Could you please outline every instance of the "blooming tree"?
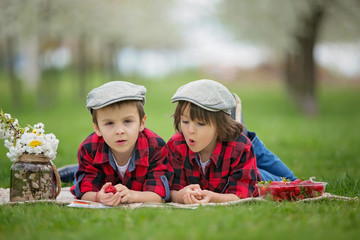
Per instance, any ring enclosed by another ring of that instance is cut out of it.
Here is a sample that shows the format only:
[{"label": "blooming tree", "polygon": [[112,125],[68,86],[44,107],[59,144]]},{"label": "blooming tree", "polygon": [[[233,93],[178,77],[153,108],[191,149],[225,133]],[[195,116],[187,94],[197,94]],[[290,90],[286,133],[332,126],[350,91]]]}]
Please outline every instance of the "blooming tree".
[{"label": "blooming tree", "polygon": [[224,0],[219,2],[218,8],[221,9],[219,14],[221,21],[235,38],[248,41],[259,46],[266,46],[275,52],[283,56],[284,64],[283,68],[287,90],[302,110],[309,115],[314,115],[317,111],[316,98],[317,82],[316,67],[314,57],[314,50],[317,43],[337,43],[341,42],[356,43],[359,41],[360,32],[358,26],[359,20],[360,2],[356,0],[304,0],[300,1],[278,0],[248,0],[244,1]]}]

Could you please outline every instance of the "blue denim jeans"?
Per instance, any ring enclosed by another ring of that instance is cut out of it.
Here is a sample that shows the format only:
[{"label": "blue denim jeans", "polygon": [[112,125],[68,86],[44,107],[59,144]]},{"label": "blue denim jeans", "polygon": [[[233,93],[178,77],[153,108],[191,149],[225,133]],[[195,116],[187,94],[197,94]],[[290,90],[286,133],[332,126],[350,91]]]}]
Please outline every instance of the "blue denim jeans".
[{"label": "blue denim jeans", "polygon": [[292,181],[298,179],[294,175],[292,171],[281,161],[279,157],[278,157],[265,147],[264,143],[258,138],[255,132],[247,131],[247,135],[251,141],[253,146],[254,151],[257,161],[257,166],[263,180],[264,181],[270,181],[268,180],[276,181],[280,181],[282,177],[288,179]]}]

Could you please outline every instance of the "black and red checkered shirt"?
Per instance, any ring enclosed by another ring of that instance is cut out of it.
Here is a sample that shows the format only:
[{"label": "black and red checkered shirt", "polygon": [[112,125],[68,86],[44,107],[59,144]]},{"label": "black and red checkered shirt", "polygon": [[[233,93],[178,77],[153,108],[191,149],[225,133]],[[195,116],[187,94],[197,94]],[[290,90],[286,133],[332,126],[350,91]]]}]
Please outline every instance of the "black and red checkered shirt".
[{"label": "black and red checkered shirt", "polygon": [[210,162],[205,169],[205,175],[202,171],[198,154],[191,151],[188,147],[182,134],[176,132],[172,137],[167,144],[169,156],[169,160],[174,170],[174,178],[171,186],[171,190],[179,190],[190,184],[199,184],[201,189],[208,190],[218,193],[230,193],[235,194],[241,198],[245,198],[258,196],[258,191],[255,185],[257,181],[261,181],[261,177],[256,164],[256,160],[251,142],[246,136],[242,134],[234,142],[218,142],[210,158]]},{"label": "black and red checkered shirt", "polygon": [[161,196],[164,200],[168,200],[170,196],[170,186],[173,176],[173,170],[167,158],[167,150],[165,146],[165,141],[159,136],[150,130],[146,128],[139,133],[135,148],[130,160],[128,168],[123,177],[119,173],[114,159],[109,146],[105,143],[103,138],[94,133],[87,137],[80,145],[78,153],[79,168],[76,174],[77,184],[71,187],[71,191],[77,198],[81,198],[84,193],[90,191],[95,192],[99,191],[106,182],[110,182],[114,185],[121,183],[129,189],[139,191],[149,191],[154,192]]}]

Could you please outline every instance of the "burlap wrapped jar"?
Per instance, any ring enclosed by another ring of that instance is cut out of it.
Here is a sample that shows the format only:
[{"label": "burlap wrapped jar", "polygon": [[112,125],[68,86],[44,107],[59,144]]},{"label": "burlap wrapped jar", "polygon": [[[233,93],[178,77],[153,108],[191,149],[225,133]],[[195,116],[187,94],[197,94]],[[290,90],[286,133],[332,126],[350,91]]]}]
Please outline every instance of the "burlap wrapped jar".
[{"label": "burlap wrapped jar", "polygon": [[10,202],[38,201],[41,200],[55,200],[60,193],[61,189],[61,183],[59,175],[55,166],[49,159],[42,154],[34,155],[36,154],[24,154],[18,158],[20,159],[11,166],[10,183]]}]

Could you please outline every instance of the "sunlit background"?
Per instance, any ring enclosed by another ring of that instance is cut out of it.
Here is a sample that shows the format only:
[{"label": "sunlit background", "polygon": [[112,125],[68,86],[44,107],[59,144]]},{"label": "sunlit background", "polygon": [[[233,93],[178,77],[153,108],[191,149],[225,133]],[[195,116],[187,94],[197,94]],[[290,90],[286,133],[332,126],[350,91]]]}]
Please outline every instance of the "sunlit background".
[{"label": "sunlit background", "polygon": [[[34,0],[30,1],[14,0],[0,0],[0,108],[16,117],[22,125],[44,122],[47,132],[54,132],[60,140],[57,161],[59,165],[76,161],[76,152],[80,142],[92,131],[91,119],[85,107],[87,93],[93,88],[111,80],[123,80],[145,85],[148,90],[145,108],[148,115],[147,126],[167,140],[174,132],[170,116],[174,108],[170,100],[176,89],[184,83],[202,78],[217,80],[241,97],[247,126],[257,132],[268,145],[299,172],[305,172],[306,167],[298,164],[297,158],[302,161],[306,157],[302,151],[307,148],[317,154],[308,160],[310,166],[315,159],[329,159],[317,146],[327,145],[323,139],[324,132],[329,132],[339,141],[346,138],[348,142],[341,148],[332,149],[331,157],[340,158],[357,145],[359,133],[354,123],[359,119],[358,112],[351,108],[358,102],[357,94],[360,84],[360,2],[355,0],[305,0],[301,1],[277,0],[141,0]],[[6,158],[6,150],[1,143],[0,158]],[[292,147],[282,148],[290,142],[294,142]],[[312,141],[304,140],[310,135],[314,137]],[[344,136],[347,131],[351,132],[351,138]],[[8,174],[7,168],[3,168],[4,177]]]},{"label": "sunlit background", "polygon": [[[170,101],[177,88],[190,81],[205,78],[219,81],[241,98],[243,116],[247,128],[255,132],[262,142],[288,166],[298,178],[327,182],[326,194],[360,198],[360,48],[360,0],[0,0],[0,109],[17,119],[22,127],[42,122],[45,126],[45,133],[53,133],[59,141],[56,157],[53,162],[57,168],[70,164],[76,164],[79,145],[94,130],[91,116],[86,107],[86,96],[91,89],[113,80],[129,81],[146,87],[146,126],[167,141],[175,133],[172,116],[176,105]],[[117,239],[207,239],[327,239],[360,239],[360,210],[358,201],[335,200],[329,199],[296,203],[251,201],[229,206],[201,206],[197,209],[152,208],[80,209],[49,203],[4,204],[0,206],[0,239]],[[0,200],[11,185],[11,167],[15,165],[8,157],[9,150],[4,145],[4,139],[0,139]],[[62,183],[62,187],[69,187],[70,183]]]},{"label": "sunlit background", "polygon": [[342,78],[358,82],[360,73],[359,6],[358,1],[322,1],[288,1],[282,0],[268,1],[195,0],[113,1],[78,0],[74,1],[64,0],[60,1],[38,0],[30,1],[2,0],[0,11],[0,63],[1,70],[10,81],[20,80],[26,88],[36,89],[45,72],[51,70],[61,71],[71,69],[79,72],[81,76],[95,69],[108,74],[115,80],[118,76],[138,75],[147,78],[158,79],[176,71],[183,71],[189,69],[199,69],[215,79],[234,81],[241,79],[242,72],[262,70],[275,71],[284,71],[288,55],[300,56],[302,52],[305,58],[312,57],[319,73],[316,77]]}]

